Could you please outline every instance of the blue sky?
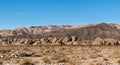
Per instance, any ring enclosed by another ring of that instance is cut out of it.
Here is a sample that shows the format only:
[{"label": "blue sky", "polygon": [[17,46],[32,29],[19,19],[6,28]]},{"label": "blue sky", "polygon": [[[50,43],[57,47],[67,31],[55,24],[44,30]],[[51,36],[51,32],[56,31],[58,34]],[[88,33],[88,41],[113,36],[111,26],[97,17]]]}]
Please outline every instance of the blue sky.
[{"label": "blue sky", "polygon": [[97,23],[106,22],[119,23],[120,21],[120,0],[0,0],[0,29],[14,29],[20,27],[40,26],[43,25],[77,25],[84,24]]}]

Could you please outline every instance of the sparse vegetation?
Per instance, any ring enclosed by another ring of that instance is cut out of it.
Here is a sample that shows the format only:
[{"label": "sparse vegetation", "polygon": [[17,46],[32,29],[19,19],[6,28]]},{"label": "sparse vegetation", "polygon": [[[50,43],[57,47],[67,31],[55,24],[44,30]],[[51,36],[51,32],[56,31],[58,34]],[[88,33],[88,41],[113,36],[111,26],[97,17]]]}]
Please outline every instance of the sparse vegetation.
[{"label": "sparse vegetation", "polygon": [[35,65],[35,64],[31,59],[27,58],[23,58],[22,64],[21,62],[20,65]]},{"label": "sparse vegetation", "polygon": [[46,63],[50,64],[51,62],[51,61],[48,57],[45,57],[41,59]]},{"label": "sparse vegetation", "polygon": [[69,63],[70,62],[70,58],[66,57],[68,56],[62,56],[64,57],[60,57],[58,60],[58,63]]},{"label": "sparse vegetation", "polygon": [[[101,65],[108,64],[113,64],[115,63],[120,64],[119,56],[120,50],[119,51],[118,49],[120,49],[120,47],[118,46],[21,46],[23,47],[18,46],[14,46],[8,47],[10,46],[4,46],[3,48],[2,46],[0,50],[2,51],[2,49],[7,50],[11,50],[11,51],[3,53],[1,53],[1,57],[2,55],[4,56],[0,58],[0,64],[5,63],[3,62],[11,60],[22,65],[34,65],[38,64],[39,65],[40,63],[47,64],[56,64],[63,63],[67,65],[74,65],[78,64],[83,65],[89,65],[93,64],[94,65],[98,65],[103,64]],[[20,54],[25,53],[28,51],[34,52],[34,54],[29,56],[25,56],[25,55],[23,56]],[[38,55],[36,56],[33,55]],[[116,53],[116,49],[117,51]]]},{"label": "sparse vegetation", "polygon": [[2,65],[4,61],[4,60],[1,59],[0,61],[0,65]]}]

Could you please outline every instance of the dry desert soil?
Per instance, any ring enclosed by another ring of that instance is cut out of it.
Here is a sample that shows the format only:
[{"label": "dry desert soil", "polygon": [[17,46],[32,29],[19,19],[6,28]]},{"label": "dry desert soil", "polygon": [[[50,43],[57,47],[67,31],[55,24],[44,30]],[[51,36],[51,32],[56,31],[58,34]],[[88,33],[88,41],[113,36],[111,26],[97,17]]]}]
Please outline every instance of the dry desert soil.
[{"label": "dry desert soil", "polygon": [[120,65],[120,46],[111,45],[105,46],[92,46],[94,45],[90,46],[91,45],[87,46],[88,45],[84,46],[85,45],[81,46],[66,46],[60,45],[62,46],[4,46],[0,47],[0,65]]}]

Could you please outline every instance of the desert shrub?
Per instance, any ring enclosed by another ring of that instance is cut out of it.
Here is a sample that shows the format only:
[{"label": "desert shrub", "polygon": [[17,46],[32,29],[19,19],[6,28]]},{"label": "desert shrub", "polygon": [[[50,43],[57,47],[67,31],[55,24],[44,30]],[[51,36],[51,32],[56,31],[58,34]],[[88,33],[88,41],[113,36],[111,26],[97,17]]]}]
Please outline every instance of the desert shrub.
[{"label": "desert shrub", "polygon": [[109,61],[109,59],[108,58],[104,58],[104,61]]},{"label": "desert shrub", "polygon": [[70,58],[66,56],[63,56],[58,59],[58,63],[65,63],[70,62]]},{"label": "desert shrub", "polygon": [[22,65],[35,65],[35,64],[31,59],[27,58],[23,58],[23,61],[19,64]]},{"label": "desert shrub", "polygon": [[33,52],[29,51],[28,51],[21,53],[21,56],[24,57],[30,57],[34,55]]},{"label": "desert shrub", "polygon": [[15,59],[15,60],[18,64],[21,60],[19,59]]},{"label": "desert shrub", "polygon": [[36,65],[30,62],[26,62],[21,64],[22,65]]},{"label": "desert shrub", "polygon": [[120,58],[118,58],[117,60],[116,58],[116,63],[120,65]]},{"label": "desert shrub", "polygon": [[10,56],[6,56],[2,58],[4,61],[9,60],[12,58]]},{"label": "desert shrub", "polygon": [[49,65],[51,61],[50,60],[48,57],[45,57],[41,59],[46,63],[49,63]]},{"label": "desert shrub", "polygon": [[33,57],[42,57],[42,55],[38,53],[34,53]]},{"label": "desert shrub", "polygon": [[10,50],[0,50],[0,53],[6,53],[10,52]]},{"label": "desert shrub", "polygon": [[2,65],[4,60],[0,60],[0,65]]}]

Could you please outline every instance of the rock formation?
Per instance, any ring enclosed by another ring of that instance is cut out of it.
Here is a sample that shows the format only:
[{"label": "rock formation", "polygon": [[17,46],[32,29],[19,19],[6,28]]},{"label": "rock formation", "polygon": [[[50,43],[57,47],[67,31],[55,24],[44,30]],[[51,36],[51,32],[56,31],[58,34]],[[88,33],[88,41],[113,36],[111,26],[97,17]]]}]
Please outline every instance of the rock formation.
[{"label": "rock formation", "polygon": [[13,30],[4,30],[0,31],[0,45],[120,45],[120,25],[116,24],[108,23],[102,23],[100,24],[89,25],[83,26],[68,26],[70,25],[64,26],[39,26],[35,27],[33,26],[29,28],[20,28]]}]

